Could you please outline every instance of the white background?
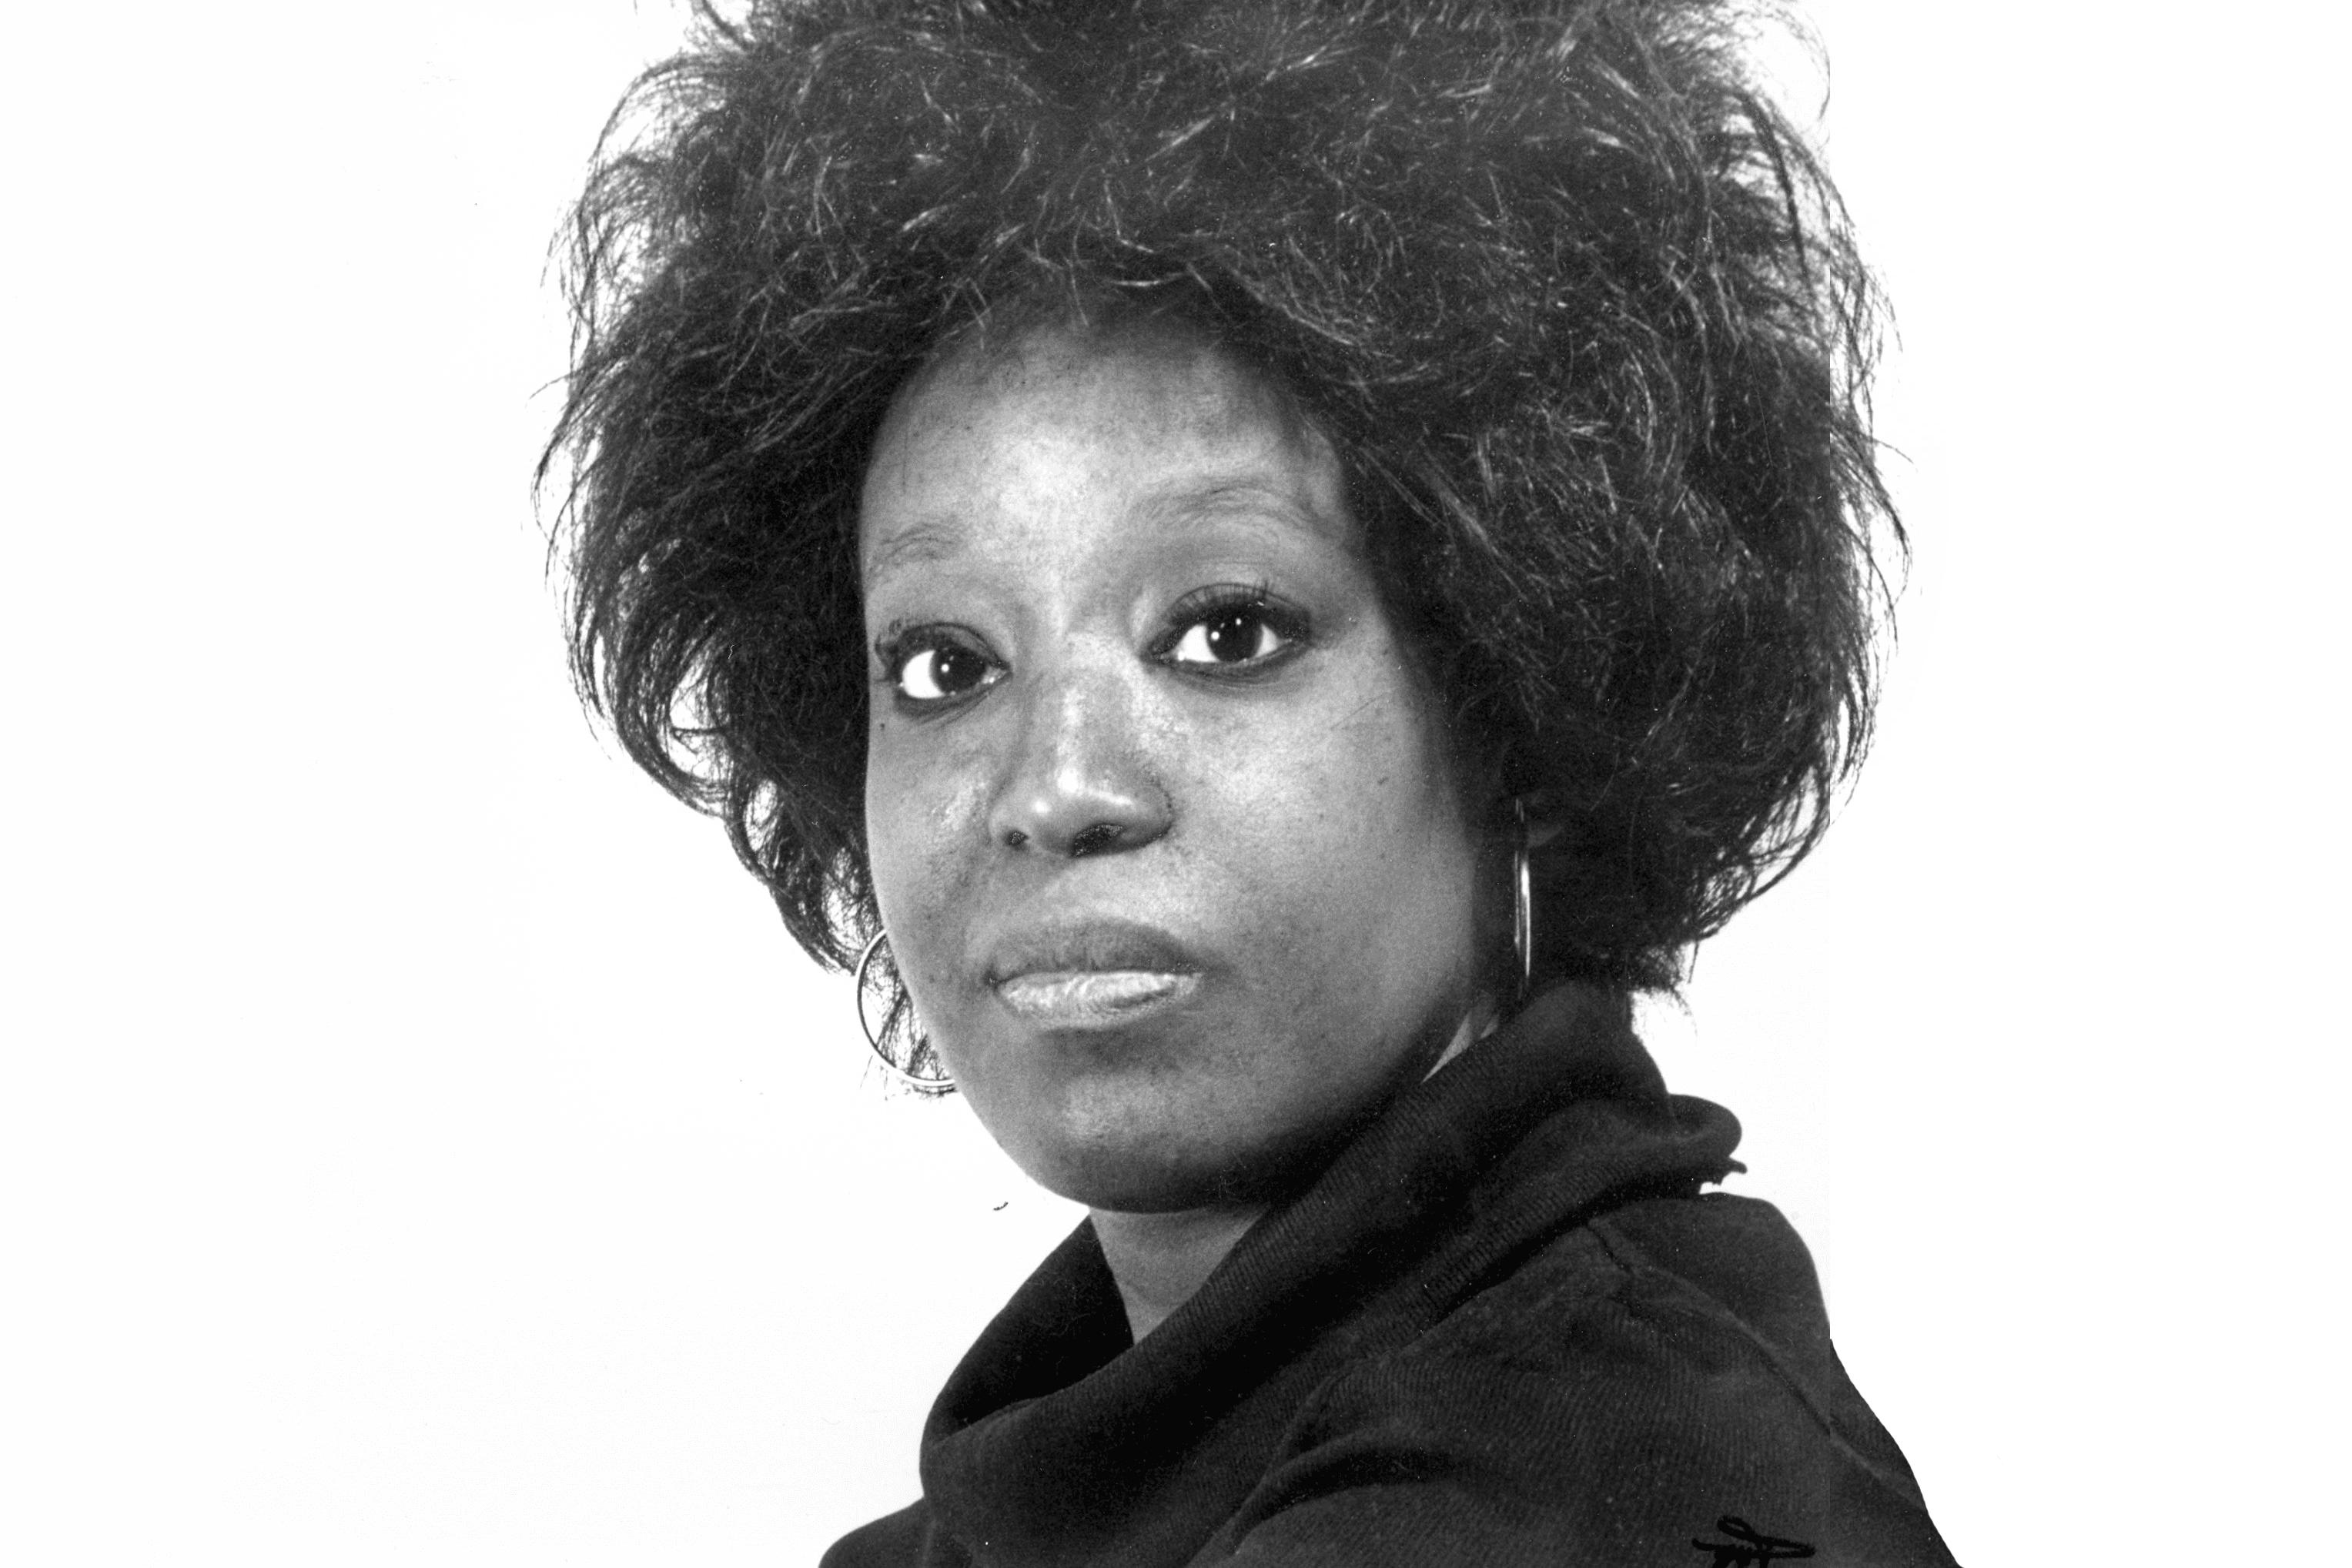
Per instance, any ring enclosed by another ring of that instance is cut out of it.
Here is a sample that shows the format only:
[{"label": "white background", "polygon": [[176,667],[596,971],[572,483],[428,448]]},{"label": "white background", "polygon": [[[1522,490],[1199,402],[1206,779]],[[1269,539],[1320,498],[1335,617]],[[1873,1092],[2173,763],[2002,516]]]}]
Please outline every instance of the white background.
[{"label": "white background", "polygon": [[[718,834],[616,761],[572,706],[527,483],[563,349],[544,252],[606,107],[679,28],[654,0],[480,0],[477,5],[19,6],[5,25],[6,277],[5,936],[0,950],[0,1560],[17,1564],[807,1563],[838,1531],[912,1496],[914,1438],[931,1394],[981,1323],[1072,1218],[996,1156],[960,1106],[893,1100],[868,1079],[845,986],[802,960]],[[1815,1248],[1847,1364],[1909,1455],[1956,1553],[1968,1563],[2343,1561],[2342,1051],[2344,482],[2343,31],[2329,5],[1816,4],[1836,70],[1829,151],[1902,317],[1881,411],[1916,551],[1876,756],[1828,846],[1704,954],[1685,1010],[1651,1012],[1669,1078],[1741,1113],[1750,1191],[1780,1201]]]}]

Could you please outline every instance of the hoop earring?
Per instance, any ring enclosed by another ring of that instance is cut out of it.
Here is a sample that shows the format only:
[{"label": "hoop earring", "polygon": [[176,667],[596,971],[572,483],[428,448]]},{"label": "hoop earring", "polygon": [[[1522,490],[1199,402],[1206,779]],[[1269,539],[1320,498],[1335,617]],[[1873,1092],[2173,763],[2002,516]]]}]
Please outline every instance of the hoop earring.
[{"label": "hoop earring", "polygon": [[[873,1053],[887,1071],[903,1083],[921,1091],[935,1092],[953,1087],[953,1079],[949,1075],[928,1076],[911,1071],[890,1054],[867,1017],[866,976],[876,952],[887,937],[887,931],[877,931],[864,946],[855,969],[853,981],[859,1024]],[[927,1042],[918,1035],[916,1055],[927,1048]],[[887,1031],[891,1020],[886,1017],[884,1028]]]},{"label": "hoop earring", "polygon": [[1513,800],[1517,830],[1514,845],[1512,872],[1514,946],[1518,966],[1519,995],[1524,999],[1532,983],[1533,920],[1529,837],[1524,797]]}]

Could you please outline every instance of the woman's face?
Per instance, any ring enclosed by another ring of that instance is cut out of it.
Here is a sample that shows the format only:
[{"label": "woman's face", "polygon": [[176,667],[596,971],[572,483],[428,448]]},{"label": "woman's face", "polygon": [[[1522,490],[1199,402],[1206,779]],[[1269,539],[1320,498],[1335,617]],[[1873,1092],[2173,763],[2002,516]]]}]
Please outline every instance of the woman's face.
[{"label": "woman's face", "polygon": [[995,355],[950,358],[903,392],[877,443],[863,492],[859,550],[873,681],[866,807],[872,872],[895,958],[922,1026],[990,1133],[1043,1186],[1100,1209],[1164,1211],[1265,1197],[1428,1065],[1474,1003],[1475,843],[1433,697],[1384,612],[1331,449],[1263,382],[1218,350],[1160,330],[1109,336],[1043,329]]}]

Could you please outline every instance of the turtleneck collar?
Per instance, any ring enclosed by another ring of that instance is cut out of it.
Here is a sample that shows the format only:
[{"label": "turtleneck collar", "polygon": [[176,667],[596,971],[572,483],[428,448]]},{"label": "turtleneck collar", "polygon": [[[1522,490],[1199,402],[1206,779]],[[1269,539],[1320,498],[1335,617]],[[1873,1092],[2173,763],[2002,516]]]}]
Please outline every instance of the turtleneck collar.
[{"label": "turtleneck collar", "polygon": [[1177,1561],[1245,1495],[1298,1402],[1339,1364],[1408,1341],[1546,1240],[1600,1208],[1643,1193],[1688,1192],[1727,1173],[1738,1130],[1728,1113],[1704,1102],[1671,1096],[1633,1031],[1622,996],[1563,986],[1538,997],[1500,1030],[1398,1096],[1299,1194],[1265,1215],[1187,1301],[1140,1343],[1131,1343],[1120,1301],[1088,1222],[1051,1254],[975,1343],[939,1398],[924,1434],[921,1467],[931,1521],[962,1542],[1023,1563],[1151,1562],[1148,1542],[1162,1541]]}]

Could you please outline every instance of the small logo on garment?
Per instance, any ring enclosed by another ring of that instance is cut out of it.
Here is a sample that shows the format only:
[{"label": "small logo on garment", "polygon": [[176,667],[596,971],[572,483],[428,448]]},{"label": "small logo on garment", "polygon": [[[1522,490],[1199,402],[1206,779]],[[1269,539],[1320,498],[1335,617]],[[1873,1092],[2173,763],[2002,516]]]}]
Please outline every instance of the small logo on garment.
[{"label": "small logo on garment", "polygon": [[1737,1516],[1726,1515],[1716,1521],[1716,1531],[1729,1539],[1715,1542],[1694,1539],[1692,1544],[1699,1550],[1714,1553],[1710,1568],[1756,1568],[1770,1563],[1814,1557],[1816,1549],[1808,1543],[1765,1534]]}]

